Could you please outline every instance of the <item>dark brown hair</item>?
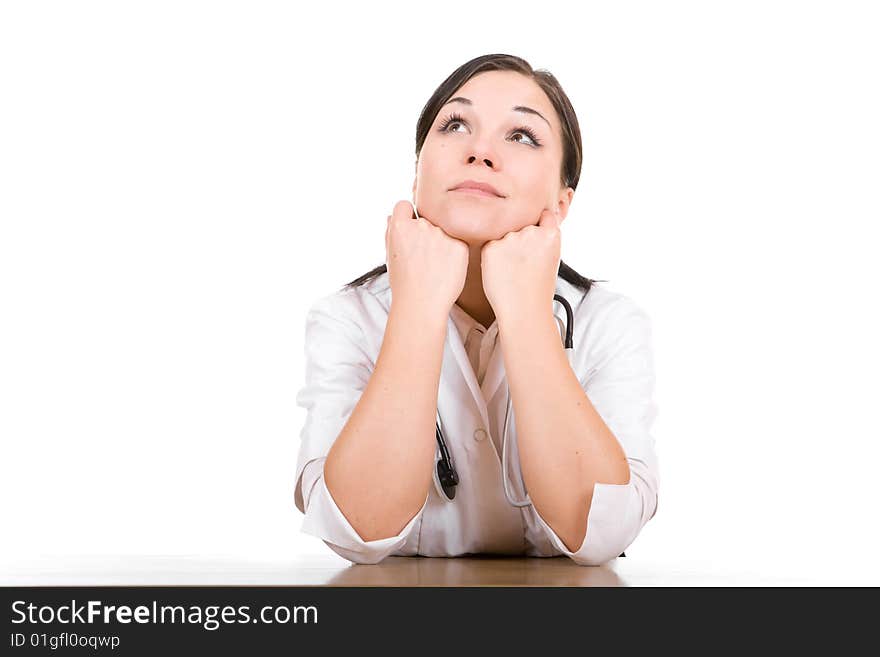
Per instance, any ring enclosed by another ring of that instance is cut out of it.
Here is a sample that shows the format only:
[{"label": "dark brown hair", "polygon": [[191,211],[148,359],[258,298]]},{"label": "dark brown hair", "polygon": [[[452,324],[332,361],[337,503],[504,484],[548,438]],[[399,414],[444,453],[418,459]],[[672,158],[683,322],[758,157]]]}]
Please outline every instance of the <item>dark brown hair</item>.
[{"label": "dark brown hair", "polygon": [[[462,85],[478,73],[501,70],[515,71],[535,81],[548,96],[560,120],[562,133],[563,151],[560,174],[561,185],[576,190],[582,165],[582,145],[580,129],[575,112],[566,94],[553,74],[543,69],[534,70],[526,60],[512,55],[502,54],[488,54],[473,59],[456,69],[434,92],[424,107],[417,122],[415,155],[417,159],[431,126],[442,107]],[[558,275],[588,293],[592,284],[597,281],[583,276],[560,260]],[[342,289],[357,287],[387,272],[387,264],[382,264],[345,285]]]}]

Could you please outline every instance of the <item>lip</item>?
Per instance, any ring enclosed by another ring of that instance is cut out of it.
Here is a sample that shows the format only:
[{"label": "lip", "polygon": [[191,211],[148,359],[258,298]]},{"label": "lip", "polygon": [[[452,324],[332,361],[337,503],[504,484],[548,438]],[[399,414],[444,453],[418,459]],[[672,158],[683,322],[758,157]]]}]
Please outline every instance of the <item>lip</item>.
[{"label": "lip", "polygon": [[488,183],[472,180],[465,180],[460,182],[450,189],[449,191],[459,191],[472,193],[485,196],[491,196],[500,198],[504,198],[504,196]]}]

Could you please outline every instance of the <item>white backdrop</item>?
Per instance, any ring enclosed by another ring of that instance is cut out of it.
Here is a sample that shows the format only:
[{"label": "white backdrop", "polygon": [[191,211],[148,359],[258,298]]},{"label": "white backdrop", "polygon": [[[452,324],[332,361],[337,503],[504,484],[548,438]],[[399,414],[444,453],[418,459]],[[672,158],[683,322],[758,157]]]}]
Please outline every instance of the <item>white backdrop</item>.
[{"label": "white backdrop", "polygon": [[859,568],[880,582],[869,557],[879,553],[878,512],[880,321],[877,298],[880,159],[878,5],[868,2],[505,2],[464,4],[237,2],[26,2],[0,4],[0,516],[2,556],[124,554],[271,555],[332,554],[320,540],[300,532],[302,517],[293,504],[293,478],[304,412],[294,402],[304,377],[303,327],[309,304],[384,261],[384,228],[395,201],[411,198],[416,120],[425,101],[448,74],[471,57],[498,51],[518,55],[558,76],[576,108],[583,133],[585,165],[563,233],[563,260],[639,302],[653,317],[659,415],[654,428],[662,477],[658,513],[627,552],[628,558],[748,565],[772,572],[827,566]]}]

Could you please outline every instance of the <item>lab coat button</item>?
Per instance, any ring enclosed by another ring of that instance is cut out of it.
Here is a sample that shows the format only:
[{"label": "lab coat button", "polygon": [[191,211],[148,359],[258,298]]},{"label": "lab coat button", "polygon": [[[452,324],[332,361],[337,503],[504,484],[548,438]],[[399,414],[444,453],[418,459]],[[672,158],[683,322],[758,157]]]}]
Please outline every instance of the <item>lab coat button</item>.
[{"label": "lab coat button", "polygon": [[479,428],[474,432],[474,436],[475,440],[480,441],[484,440],[485,439],[487,434],[485,430],[481,428]]}]

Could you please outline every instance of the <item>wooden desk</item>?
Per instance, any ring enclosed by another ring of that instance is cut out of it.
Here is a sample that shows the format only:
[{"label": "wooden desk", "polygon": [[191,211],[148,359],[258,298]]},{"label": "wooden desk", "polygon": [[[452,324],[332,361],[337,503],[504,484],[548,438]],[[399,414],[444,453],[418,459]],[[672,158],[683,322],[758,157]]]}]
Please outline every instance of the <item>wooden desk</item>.
[{"label": "wooden desk", "polygon": [[602,566],[579,566],[566,557],[540,558],[499,557],[480,555],[454,558],[390,557],[375,565],[353,564],[336,555],[305,555],[285,557],[185,555],[89,555],[77,556],[4,557],[0,563],[0,586],[174,586],[199,585],[408,587],[413,586],[548,586],[557,587],[676,586],[735,586],[862,585],[878,581],[863,570],[847,571],[831,565],[786,574],[779,563],[762,562],[756,570],[746,564],[734,565],[731,560],[666,562],[635,556],[619,557]]},{"label": "wooden desk", "polygon": [[444,558],[410,557],[389,557],[374,566],[355,564],[337,573],[326,582],[327,586],[549,586],[555,587],[622,586],[624,582],[609,565],[594,567],[580,567],[567,557],[535,558],[513,558],[476,555],[468,557]]}]

